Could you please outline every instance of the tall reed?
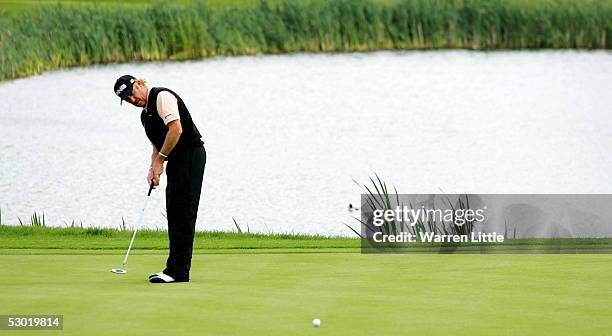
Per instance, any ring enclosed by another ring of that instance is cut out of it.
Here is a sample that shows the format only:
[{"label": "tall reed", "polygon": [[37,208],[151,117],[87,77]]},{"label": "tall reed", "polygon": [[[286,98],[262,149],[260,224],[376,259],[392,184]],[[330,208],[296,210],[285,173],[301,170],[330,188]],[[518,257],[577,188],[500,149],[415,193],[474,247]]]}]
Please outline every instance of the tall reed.
[{"label": "tall reed", "polygon": [[302,0],[281,0],[270,2],[263,1],[238,5],[209,6],[206,2],[193,2],[186,4],[172,4],[161,2],[139,6],[65,5],[45,5],[36,11],[0,21],[0,80],[36,74],[46,70],[72,66],[115,62],[194,59],[218,55],[239,55],[259,53],[361,51],[383,49],[475,48],[479,49],[520,48],[589,48],[608,49],[612,46],[612,0]]},{"label": "tall reed", "polygon": [[417,236],[421,233],[430,232],[434,234],[453,235],[470,235],[474,230],[474,220],[467,220],[461,225],[457,224],[457,210],[463,211],[471,209],[468,195],[461,195],[458,199],[453,202],[449,197],[441,197],[442,203],[452,211],[452,216],[450,220],[444,220],[436,221],[436,219],[428,216],[424,221],[421,217],[414,218],[414,225],[408,225],[404,221],[396,219],[389,221],[385,220],[383,224],[379,226],[374,225],[371,211],[376,209],[381,210],[390,210],[395,211],[396,207],[414,209],[420,208],[409,200],[407,204],[402,201],[400,195],[395,187],[391,193],[386,183],[375,173],[375,178],[371,177],[369,178],[371,186],[365,185],[353,180],[363,191],[362,217],[357,219],[361,224],[361,234],[350,226],[345,224],[348,228],[363,239],[373,236],[374,233],[379,232],[386,235],[396,235],[403,232],[412,234]]}]

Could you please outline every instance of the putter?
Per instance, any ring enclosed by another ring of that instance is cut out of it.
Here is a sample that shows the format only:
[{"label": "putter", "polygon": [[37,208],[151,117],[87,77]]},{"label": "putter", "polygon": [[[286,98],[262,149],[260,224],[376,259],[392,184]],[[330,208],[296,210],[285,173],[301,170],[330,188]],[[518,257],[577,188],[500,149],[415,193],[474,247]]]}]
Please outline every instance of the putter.
[{"label": "putter", "polygon": [[142,225],[144,215],[149,198],[153,189],[153,182],[151,182],[150,187],[148,191],[147,197],[145,199],[144,203],[139,219],[138,226],[135,227],[129,246],[122,264],[122,268],[117,268],[111,269],[111,272],[118,274],[125,274],[128,272],[125,268],[135,237],[138,230],[138,227]]}]

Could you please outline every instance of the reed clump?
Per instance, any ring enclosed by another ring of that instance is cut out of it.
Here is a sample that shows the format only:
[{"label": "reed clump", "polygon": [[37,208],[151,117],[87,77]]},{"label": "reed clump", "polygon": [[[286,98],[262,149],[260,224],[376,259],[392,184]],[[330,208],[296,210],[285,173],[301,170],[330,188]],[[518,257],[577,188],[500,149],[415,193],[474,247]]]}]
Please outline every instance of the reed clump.
[{"label": "reed clump", "polygon": [[161,2],[137,6],[65,5],[61,4],[41,6],[38,11],[32,11],[0,22],[0,81],[64,67],[117,62],[197,59],[205,57],[294,52],[344,52],[389,49],[433,49],[446,48],[495,49],[570,48],[609,49],[612,44],[612,0],[333,0],[281,0],[271,2],[263,0],[236,5],[209,5],[205,2],[174,4]]}]

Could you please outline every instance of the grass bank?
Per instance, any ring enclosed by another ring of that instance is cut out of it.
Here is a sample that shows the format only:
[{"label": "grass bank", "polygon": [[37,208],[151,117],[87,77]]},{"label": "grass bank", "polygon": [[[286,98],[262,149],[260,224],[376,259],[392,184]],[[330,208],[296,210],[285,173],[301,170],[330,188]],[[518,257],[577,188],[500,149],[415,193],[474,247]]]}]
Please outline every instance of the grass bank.
[{"label": "grass bank", "polygon": [[[29,254],[53,254],[96,253],[101,250],[106,254],[124,253],[133,231],[108,228],[98,228],[27,226],[14,226],[0,225],[0,254],[20,254],[29,249]],[[201,231],[196,233],[194,248],[195,253],[320,253],[340,252],[357,253],[361,251],[361,241],[357,238],[294,234],[264,234],[229,232]],[[459,244],[421,243],[385,247],[381,244],[375,249],[363,250],[367,253],[389,252],[394,253],[612,253],[612,238],[565,238],[563,239],[515,239],[493,244],[463,243]],[[135,240],[134,249],[142,254],[154,254],[163,253],[168,247],[167,231],[141,230]]]},{"label": "grass bank", "polygon": [[[132,235],[132,231],[107,228],[84,228],[72,227],[64,228],[37,226],[14,226],[0,225],[0,255],[4,250],[15,249],[89,250],[112,250],[125,251]],[[224,251],[232,250],[246,252],[259,250],[264,251],[292,251],[297,252],[309,250],[359,252],[359,240],[354,238],[330,237],[315,235],[287,234],[261,234],[229,232],[197,231],[193,250]],[[137,238],[134,243],[134,250],[163,250],[168,248],[167,231],[147,230],[137,232]]]},{"label": "grass bank", "polygon": [[229,1],[225,4],[201,2],[171,3],[160,2],[126,6],[79,4],[47,5],[0,22],[0,80],[36,74],[46,70],[64,67],[115,62],[194,59],[220,55],[226,56],[265,53],[304,52],[340,52],[393,49],[477,48],[481,49],[520,48],[598,48],[609,49],[612,43],[612,0],[347,0]]}]

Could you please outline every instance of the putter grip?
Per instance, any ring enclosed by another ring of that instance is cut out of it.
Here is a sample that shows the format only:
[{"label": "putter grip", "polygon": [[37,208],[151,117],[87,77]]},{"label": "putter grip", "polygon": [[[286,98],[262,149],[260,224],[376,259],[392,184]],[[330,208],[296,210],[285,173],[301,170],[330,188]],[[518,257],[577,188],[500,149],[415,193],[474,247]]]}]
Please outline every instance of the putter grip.
[{"label": "putter grip", "polygon": [[149,191],[148,189],[148,193],[147,196],[150,196],[153,189],[154,188],[153,183],[151,180]]}]

